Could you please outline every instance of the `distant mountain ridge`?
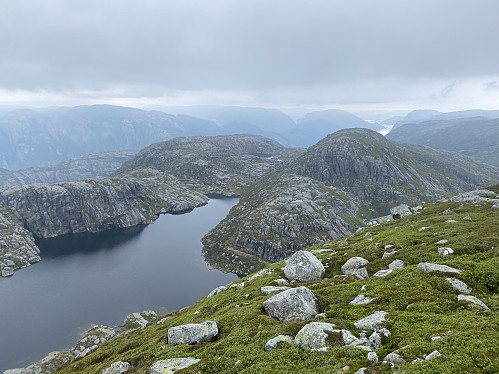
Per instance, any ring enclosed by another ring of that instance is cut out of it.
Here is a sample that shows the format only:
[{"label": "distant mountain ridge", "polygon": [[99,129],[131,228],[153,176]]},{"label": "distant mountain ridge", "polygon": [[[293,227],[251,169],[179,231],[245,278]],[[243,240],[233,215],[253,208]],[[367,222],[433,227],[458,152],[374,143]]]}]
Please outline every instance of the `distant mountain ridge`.
[{"label": "distant mountain ridge", "polygon": [[[416,124],[407,124],[393,130],[386,136],[388,139],[400,142],[418,144],[437,149],[456,152],[470,156],[479,161],[487,163],[495,166],[499,166],[499,118],[472,117],[468,118],[452,118],[454,113],[447,113],[449,114],[436,116],[439,118],[449,118],[447,119],[437,119],[426,121]],[[490,114],[497,112],[499,117],[499,111],[495,111]]]}]

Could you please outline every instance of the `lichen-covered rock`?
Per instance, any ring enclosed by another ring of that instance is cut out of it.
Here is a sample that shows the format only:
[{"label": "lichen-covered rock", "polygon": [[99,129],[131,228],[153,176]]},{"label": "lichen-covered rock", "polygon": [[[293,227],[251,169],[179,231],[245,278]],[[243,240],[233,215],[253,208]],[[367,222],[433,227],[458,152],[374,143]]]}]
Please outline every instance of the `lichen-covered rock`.
[{"label": "lichen-covered rock", "polygon": [[420,263],[417,265],[417,269],[423,272],[427,273],[434,272],[451,273],[455,273],[459,274],[463,271],[449,266],[431,263]]},{"label": "lichen-covered rock", "polygon": [[369,352],[367,356],[367,357],[371,364],[372,363],[377,363],[379,359],[376,353],[374,352]]},{"label": "lichen-covered rock", "polygon": [[279,335],[267,341],[264,348],[265,351],[269,351],[275,349],[278,343],[284,342],[290,344],[295,344],[294,338],[292,336],[286,335]]},{"label": "lichen-covered rock", "polygon": [[217,337],[219,332],[216,322],[212,321],[206,321],[200,324],[189,324],[172,327],[168,329],[168,344],[174,344],[172,345],[183,344],[193,344],[214,341]]},{"label": "lichen-covered rock", "polygon": [[392,352],[385,356],[385,357],[383,360],[383,364],[388,364],[386,363],[395,364],[401,364],[406,362],[404,358],[400,355],[396,353]]},{"label": "lichen-covered rock", "polygon": [[284,291],[275,295],[263,302],[263,307],[267,315],[276,318],[282,322],[297,321],[305,321],[313,318],[319,313],[317,300],[314,294],[307,287],[302,286]]},{"label": "lichen-covered rock", "polygon": [[382,256],[382,259],[385,259],[390,257],[394,255],[398,252],[396,249],[395,251],[389,252],[384,252]]},{"label": "lichen-covered rock", "polygon": [[261,288],[261,292],[266,295],[271,295],[279,293],[287,290],[291,288],[287,286],[280,286],[282,287],[276,286],[264,286],[262,287]]},{"label": "lichen-covered rock", "polygon": [[289,281],[310,282],[320,280],[324,276],[325,270],[321,262],[311,253],[307,251],[296,251],[287,261],[284,270],[284,274]]},{"label": "lichen-covered rock", "polygon": [[341,268],[342,273],[346,275],[354,275],[362,279],[368,277],[367,269],[365,268],[369,263],[369,261],[361,257],[353,257],[348,260],[345,263]]},{"label": "lichen-covered rock", "polygon": [[325,331],[341,334],[341,330],[334,329],[334,324],[319,322],[311,322],[306,325],[299,331],[295,337],[295,344],[299,347],[305,350],[323,351],[327,351],[329,348],[326,342],[328,335]]},{"label": "lichen-covered rock", "polygon": [[153,364],[149,369],[148,374],[168,374],[173,373],[178,370],[186,368],[195,364],[201,360],[191,357],[185,358],[176,358],[158,361]]},{"label": "lichen-covered rock", "polygon": [[289,285],[289,281],[285,279],[281,278],[277,279],[276,279],[272,282],[274,283],[278,286],[287,286]]},{"label": "lichen-covered rock", "polygon": [[424,359],[428,361],[431,360],[441,357],[442,357],[442,354],[437,350],[434,351],[427,355],[425,355]]},{"label": "lichen-covered rock", "polygon": [[455,278],[446,278],[446,280],[452,287],[458,291],[463,294],[469,294],[472,292],[472,288],[470,287],[464,282]]},{"label": "lichen-covered rock", "polygon": [[131,369],[131,365],[127,362],[120,361],[113,363],[109,368],[105,369],[100,373],[102,374],[122,374],[126,372],[130,369]]},{"label": "lichen-covered rock", "polygon": [[388,312],[382,311],[376,311],[370,315],[359,320],[354,323],[355,327],[362,330],[368,331],[372,331],[376,330],[381,327],[381,326],[386,320],[385,318]]},{"label": "lichen-covered rock", "polygon": [[486,304],[482,301],[479,299],[475,297],[470,295],[465,295],[461,294],[459,295],[458,296],[458,301],[461,301],[470,302],[484,309],[485,311],[489,311],[490,310]]}]

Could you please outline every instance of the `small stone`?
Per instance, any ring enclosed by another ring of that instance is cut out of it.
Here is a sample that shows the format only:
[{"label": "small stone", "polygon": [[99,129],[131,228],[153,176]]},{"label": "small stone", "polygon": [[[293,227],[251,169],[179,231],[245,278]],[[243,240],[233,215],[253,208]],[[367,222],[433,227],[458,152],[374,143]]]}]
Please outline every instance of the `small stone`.
[{"label": "small stone", "polygon": [[287,286],[289,285],[289,281],[285,279],[281,278],[277,279],[276,279],[272,282],[274,283],[278,286]]},{"label": "small stone", "polygon": [[161,360],[154,363],[149,369],[149,374],[160,374],[173,373],[178,370],[186,368],[190,366],[199,362],[201,360],[191,357],[185,358],[174,358],[165,360]]},{"label": "small stone", "polygon": [[423,359],[422,361],[422,359],[418,357],[419,358],[417,358],[412,361],[411,360],[411,364],[416,364],[416,363],[424,361]]},{"label": "small stone", "polygon": [[385,317],[388,313],[389,312],[381,311],[376,311],[370,315],[355,322],[354,324],[356,328],[367,331],[372,331],[376,330],[386,321]]},{"label": "small stone", "polygon": [[366,290],[366,285],[362,285],[361,290],[361,292],[365,292]]},{"label": "small stone", "polygon": [[382,258],[382,259],[386,259],[396,254],[399,251],[394,250],[396,251],[388,252],[384,252]]},{"label": "small stone", "polygon": [[376,332],[373,332],[369,338],[369,344],[372,350],[374,350],[374,351],[382,347],[381,337],[379,333],[375,331]]},{"label": "small stone", "polygon": [[387,337],[391,336],[391,332],[386,328],[381,328],[383,329],[378,329],[377,331],[384,336]]},{"label": "small stone", "polygon": [[296,251],[287,261],[284,269],[284,273],[287,279],[291,281],[295,280],[301,282],[310,282],[319,280],[323,278],[325,270],[320,260],[311,253],[307,251]]},{"label": "small stone", "polygon": [[430,353],[431,354],[426,355],[425,360],[427,361],[435,359],[440,357],[443,355],[437,350],[434,351]]},{"label": "small stone", "polygon": [[367,356],[367,357],[371,364],[372,363],[377,363],[379,359],[376,353],[374,352],[369,352]]},{"label": "small stone", "polygon": [[265,286],[261,287],[261,292],[266,295],[271,295],[279,293],[287,290],[291,288],[290,287],[284,286],[278,287],[280,286]]},{"label": "small stone", "polygon": [[323,319],[327,318],[327,314],[325,313],[320,313],[316,315],[315,318],[318,319]]},{"label": "small stone", "polygon": [[470,295],[465,295],[462,294],[458,295],[458,301],[464,301],[473,303],[479,306],[485,310],[485,311],[489,311],[489,309],[486,304],[482,302],[482,301],[475,297]]},{"label": "small stone", "polygon": [[388,244],[390,245],[385,245],[384,248],[386,250],[391,248],[395,245]]},{"label": "small stone", "polygon": [[383,277],[389,274],[394,270],[390,269],[382,269],[384,270],[380,270],[373,275],[374,276],[379,277]]},{"label": "small stone", "polygon": [[341,331],[334,329],[334,324],[327,323],[321,322],[310,322],[301,329],[297,334],[295,338],[295,342],[297,346],[305,350],[326,351],[330,348],[327,345],[326,340],[328,336],[325,331],[337,333],[341,333]]},{"label": "small stone", "polygon": [[367,368],[363,367],[359,369],[354,373],[357,374],[367,374]]},{"label": "small stone", "polygon": [[442,339],[442,337],[440,336],[433,336],[435,337],[431,337],[430,340],[431,342],[435,342]]},{"label": "small stone", "polygon": [[455,223],[458,221],[451,219],[444,221],[447,223]]},{"label": "small stone", "polygon": [[419,227],[418,231],[421,232],[428,229],[429,227],[424,226],[420,228]]},{"label": "small stone", "polygon": [[456,273],[458,274],[462,272],[462,270],[457,269],[450,267],[446,265],[443,265],[431,263],[420,263],[417,265],[417,269],[426,273],[435,272],[435,271],[439,272],[450,273]]},{"label": "small stone", "polygon": [[405,265],[403,260],[397,259],[396,259],[388,265],[388,268],[391,269],[400,269],[404,267]]},{"label": "small stone", "polygon": [[389,353],[383,360],[383,364],[389,363],[394,364],[400,364],[405,363],[405,361],[403,357],[396,353],[392,352],[393,353]]},{"label": "small stone", "polygon": [[457,214],[449,209],[445,209],[447,210],[444,210],[442,214],[445,215],[452,215]]},{"label": "small stone", "polygon": [[468,215],[464,217],[463,220],[472,221],[472,218]]},{"label": "small stone", "polygon": [[441,245],[445,244],[449,241],[447,239],[443,239],[438,241],[434,244]]},{"label": "small stone", "polygon": [[348,245],[348,242],[345,241],[340,243],[339,242],[338,246],[344,246]]},{"label": "small stone", "polygon": [[294,337],[287,335],[279,335],[274,338],[270,339],[265,345],[264,351],[269,351],[275,349],[278,343],[283,342],[295,345]]},{"label": "small stone", "polygon": [[438,253],[442,254],[443,255],[449,255],[454,253],[453,249],[449,247],[441,247],[439,248],[438,249]]},{"label": "small stone", "polygon": [[242,290],[244,288],[245,282],[239,282],[241,283],[237,283],[233,284],[229,287],[230,289],[235,288],[238,290]]},{"label": "small stone", "polygon": [[466,283],[459,280],[455,278],[446,278],[446,281],[456,290],[463,294],[469,294],[472,292],[472,288],[467,285]]},{"label": "small stone", "polygon": [[251,282],[253,279],[264,276],[272,274],[272,270],[270,269],[263,269],[258,272],[247,278],[247,282]]},{"label": "small stone", "polygon": [[110,367],[102,371],[101,374],[121,374],[127,372],[130,368],[131,370],[131,365],[127,362],[117,361],[119,362],[112,363]]},{"label": "small stone", "polygon": [[348,304],[352,305],[356,305],[367,304],[375,299],[376,298],[367,297],[364,295],[362,294],[357,296]]}]

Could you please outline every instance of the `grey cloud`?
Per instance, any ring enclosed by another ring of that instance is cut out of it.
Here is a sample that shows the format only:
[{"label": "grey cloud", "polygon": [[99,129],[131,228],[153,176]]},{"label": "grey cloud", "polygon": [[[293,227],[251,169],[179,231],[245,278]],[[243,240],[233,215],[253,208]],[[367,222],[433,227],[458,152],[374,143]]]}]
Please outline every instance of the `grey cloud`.
[{"label": "grey cloud", "polygon": [[487,91],[499,91],[499,81],[491,81],[484,84],[484,90]]},{"label": "grey cloud", "polygon": [[468,77],[497,75],[499,63],[499,24],[496,19],[499,9],[499,2],[492,0],[469,1],[439,0],[392,0],[370,1],[312,0],[308,1],[276,0],[147,1],[48,0],[37,2],[26,0],[0,1],[3,16],[0,20],[0,89],[109,90],[118,86],[135,88],[168,95],[172,90],[239,90],[266,94],[270,91],[280,92],[305,90],[311,92],[316,86],[327,87],[333,92],[338,87],[365,81],[439,79],[455,80]]}]

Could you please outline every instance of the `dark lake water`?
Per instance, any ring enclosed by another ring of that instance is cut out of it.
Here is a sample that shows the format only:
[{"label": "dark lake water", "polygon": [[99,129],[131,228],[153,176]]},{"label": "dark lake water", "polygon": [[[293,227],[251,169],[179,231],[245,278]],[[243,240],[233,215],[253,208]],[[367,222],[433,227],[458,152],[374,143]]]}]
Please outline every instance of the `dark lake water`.
[{"label": "dark lake water", "polygon": [[232,206],[237,203],[237,199],[217,199],[184,215],[161,215],[154,224],[102,233],[70,235],[38,241],[41,252],[42,261],[28,268],[17,271],[13,277],[0,279],[0,372],[7,369],[25,366],[42,358],[51,351],[72,348],[79,338],[79,334],[87,329],[92,323],[105,325],[120,324],[128,314],[150,309],[162,314],[188,306],[218,286],[236,280],[237,276],[212,269],[205,263],[201,251],[201,238],[221,220],[225,217]]}]

